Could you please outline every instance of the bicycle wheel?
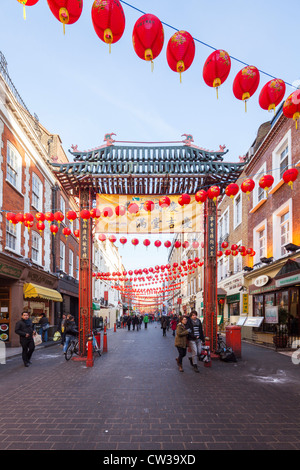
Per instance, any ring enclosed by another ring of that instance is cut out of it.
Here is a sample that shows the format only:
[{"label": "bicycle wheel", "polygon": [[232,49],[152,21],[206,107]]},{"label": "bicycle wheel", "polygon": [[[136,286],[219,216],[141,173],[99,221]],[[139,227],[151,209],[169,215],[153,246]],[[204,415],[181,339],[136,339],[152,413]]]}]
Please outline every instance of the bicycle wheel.
[{"label": "bicycle wheel", "polygon": [[79,343],[77,340],[74,344],[74,346],[73,353],[77,355],[79,354]]},{"label": "bicycle wheel", "polygon": [[71,343],[69,344],[65,353],[65,358],[67,361],[70,360],[73,354],[74,350],[74,344],[73,342],[69,342]]}]

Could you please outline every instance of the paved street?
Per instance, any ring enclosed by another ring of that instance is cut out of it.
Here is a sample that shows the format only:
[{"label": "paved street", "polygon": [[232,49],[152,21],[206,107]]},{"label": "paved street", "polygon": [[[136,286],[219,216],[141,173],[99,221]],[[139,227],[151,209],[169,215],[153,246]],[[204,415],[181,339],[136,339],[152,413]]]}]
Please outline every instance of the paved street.
[{"label": "paved street", "polygon": [[147,330],[131,331],[120,329],[108,332],[108,352],[95,359],[94,367],[87,368],[85,362],[65,361],[60,344],[36,350],[29,368],[24,367],[20,356],[8,358],[6,365],[0,364],[0,386],[1,402],[0,425],[0,450],[115,450],[192,451],[202,450],[275,449],[300,450],[300,365],[293,364],[290,356],[280,354],[268,349],[246,343],[242,343],[242,358],[236,363],[224,363],[214,359],[211,368],[205,368],[201,362],[199,375],[193,371],[186,357],[184,361],[184,373],[179,372],[175,361],[176,351],[171,330],[164,338],[159,326],[150,323]]}]

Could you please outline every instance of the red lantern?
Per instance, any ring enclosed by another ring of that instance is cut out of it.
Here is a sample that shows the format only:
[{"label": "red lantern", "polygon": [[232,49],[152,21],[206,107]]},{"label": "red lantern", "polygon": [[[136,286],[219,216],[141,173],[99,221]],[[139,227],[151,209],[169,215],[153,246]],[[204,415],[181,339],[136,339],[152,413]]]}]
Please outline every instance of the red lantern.
[{"label": "red lantern", "polygon": [[64,227],[62,231],[66,238],[71,234],[71,231],[68,227]]},{"label": "red lantern", "polygon": [[50,226],[50,230],[54,236],[55,236],[58,231],[58,226],[54,224],[51,224]]},{"label": "red lantern", "polygon": [[143,242],[144,246],[148,247],[151,243],[149,239],[145,239]]},{"label": "red lantern", "polygon": [[259,186],[266,191],[266,196],[268,196],[268,192],[269,188],[273,185],[274,179],[272,175],[265,175],[261,177],[259,181]]},{"label": "red lantern", "polygon": [[24,218],[24,214],[20,213],[17,213],[15,217],[16,222],[19,223],[23,223],[25,219]]},{"label": "red lantern", "polygon": [[240,70],[234,79],[233,86],[233,93],[237,99],[245,101],[245,111],[247,111],[246,103],[249,98],[254,94],[258,87],[260,79],[260,75],[258,69],[254,66],[247,66]]},{"label": "red lantern", "polygon": [[275,115],[275,107],[280,103],[284,96],[286,88],[284,81],[280,79],[272,79],[264,85],[260,93],[259,98],[259,104],[261,108],[270,111],[273,109]]},{"label": "red lantern", "polygon": [[135,246],[137,246],[139,244],[139,240],[137,238],[133,238],[131,241],[131,243]]},{"label": "red lantern", "polygon": [[239,186],[235,183],[230,183],[226,188],[224,193],[232,199],[236,196],[239,191]]},{"label": "red lantern", "polygon": [[119,241],[120,241],[120,243],[124,245],[125,244],[127,243],[127,239],[125,237],[121,237]]},{"label": "red lantern", "polygon": [[106,238],[105,234],[100,234],[99,233],[98,238],[101,242],[103,242],[107,239]]},{"label": "red lantern", "polygon": [[217,198],[220,194],[220,188],[217,186],[212,186],[208,189],[207,194],[208,198],[213,200],[216,204]]},{"label": "red lantern", "polygon": [[115,243],[117,239],[116,238],[114,235],[110,235],[112,236],[108,236],[110,237],[108,238],[111,243]]},{"label": "red lantern", "polygon": [[195,250],[196,249],[199,247],[199,243],[196,241],[195,240],[192,244],[192,246]]},{"label": "red lantern", "polygon": [[151,61],[152,71],[153,69],[153,61],[160,53],[163,47],[164,41],[164,32],[163,27],[161,22],[155,15],[149,14],[145,14],[138,19],[135,24],[132,37],[133,45],[135,51],[138,56],[142,59],[146,61]]},{"label": "red lantern", "polygon": [[183,249],[184,248],[188,248],[189,246],[189,245],[188,241],[184,241],[182,244]]},{"label": "red lantern", "polygon": [[76,238],[79,238],[80,234],[80,230],[79,229],[75,229],[77,230],[74,230],[74,234]]},{"label": "red lantern", "polygon": [[231,254],[231,250],[230,249],[226,249],[224,253],[225,253],[226,256],[229,256]]},{"label": "red lantern", "polygon": [[21,4],[23,4],[23,12],[24,20],[26,20],[26,11],[25,6],[32,6],[36,4],[39,0],[19,0],[17,1]]},{"label": "red lantern", "polygon": [[196,202],[203,203],[206,201],[207,197],[207,192],[204,190],[200,190],[195,194],[195,198]]},{"label": "red lantern", "polygon": [[154,244],[158,249],[161,245],[161,241],[157,240],[154,242]]},{"label": "red lantern", "polygon": [[160,198],[159,202],[159,206],[163,208],[165,208],[169,207],[171,202],[169,197],[167,196],[162,196],[164,197]]},{"label": "red lantern", "polygon": [[85,220],[86,220],[90,219],[91,215],[89,210],[85,209],[83,209],[80,213],[80,217]]},{"label": "red lantern", "polygon": [[24,224],[28,229],[29,232],[30,228],[32,228],[34,224],[33,220],[24,220]]},{"label": "red lantern", "polygon": [[36,219],[39,221],[44,222],[45,218],[45,217],[44,213],[39,212],[35,214]]},{"label": "red lantern", "polygon": [[77,215],[75,211],[71,210],[67,212],[66,216],[68,220],[72,222],[77,219]]},{"label": "red lantern", "polygon": [[293,118],[295,121],[296,128],[297,130],[298,126],[297,122],[300,117],[300,90],[297,90],[292,93],[289,96],[286,100],[283,105],[283,114],[288,118]]},{"label": "red lantern", "polygon": [[111,217],[113,215],[113,211],[111,207],[105,207],[103,210],[103,217]]},{"label": "red lantern", "polygon": [[181,247],[181,243],[178,239],[174,244],[175,248],[180,248]]},{"label": "red lantern", "polygon": [[111,44],[115,43],[120,40],[124,32],[125,28],[125,17],[123,9],[119,0],[95,0],[93,4],[91,13],[93,25],[96,33],[101,40],[107,44],[109,44],[109,52],[111,52]]},{"label": "red lantern", "polygon": [[63,30],[65,34],[65,24],[72,24],[76,22],[80,17],[82,12],[83,4],[83,0],[47,0],[50,9],[55,18],[63,24]]},{"label": "red lantern", "polygon": [[125,215],[126,211],[126,210],[125,206],[119,205],[115,208],[115,212],[117,216],[121,216]]},{"label": "red lantern", "polygon": [[130,203],[128,207],[128,212],[135,215],[138,215],[139,211],[139,206],[135,203]]},{"label": "red lantern", "polygon": [[16,216],[13,212],[10,212],[6,213],[6,218],[9,222],[14,223],[12,222],[17,222],[16,220]]},{"label": "red lantern", "polygon": [[183,31],[177,31],[170,39],[167,46],[167,61],[170,68],[174,71],[180,73],[180,83],[181,81],[181,73],[188,69],[191,65],[194,59],[195,53],[195,43],[192,37],[189,32]]},{"label": "red lantern", "polygon": [[59,225],[64,219],[64,214],[63,216],[62,212],[58,211],[54,213],[54,218],[58,223]]},{"label": "red lantern", "polygon": [[223,243],[222,241],[221,247],[223,248],[227,248],[228,246],[228,242],[224,241]]},{"label": "red lantern", "polygon": [[165,247],[168,248],[171,246],[171,242],[167,240],[164,244]]},{"label": "red lantern", "polygon": [[249,196],[250,192],[252,192],[255,186],[255,182],[251,179],[246,179],[241,185],[241,190],[248,195],[248,199],[249,201]]},{"label": "red lantern", "polygon": [[222,50],[217,50],[210,54],[205,63],[203,69],[203,78],[205,82],[208,86],[216,88],[217,96],[218,99],[218,88],[221,84],[225,82],[230,72],[231,66],[231,60],[229,55],[226,51]]},{"label": "red lantern", "polygon": [[178,202],[181,206],[188,205],[190,203],[191,199],[191,197],[187,194],[183,194],[178,198]]},{"label": "red lantern", "polygon": [[93,208],[90,212],[90,217],[94,219],[99,219],[101,217],[101,213],[99,209],[97,208]]},{"label": "red lantern", "polygon": [[297,178],[298,174],[298,170],[295,168],[294,168],[286,170],[283,174],[283,179],[285,183],[287,183],[293,190],[293,183]]},{"label": "red lantern", "polygon": [[218,250],[216,254],[217,254],[218,257],[220,257],[224,254],[223,253],[221,250]]},{"label": "red lantern", "polygon": [[150,200],[147,200],[144,204],[144,210],[148,211],[148,213],[154,210],[155,206],[154,202]]},{"label": "red lantern", "polygon": [[39,220],[37,223],[37,229],[39,230],[40,234],[42,233],[45,228],[45,225],[43,221]]},{"label": "red lantern", "polygon": [[238,250],[238,245],[236,244],[232,244],[231,246],[231,250],[234,250],[232,251]]},{"label": "red lantern", "polygon": [[[24,225],[26,221],[27,222],[31,222],[30,223],[32,222],[33,224],[34,219],[33,215],[30,213],[25,213],[24,216]],[[30,225],[32,224],[29,225],[31,226],[34,224]]]}]

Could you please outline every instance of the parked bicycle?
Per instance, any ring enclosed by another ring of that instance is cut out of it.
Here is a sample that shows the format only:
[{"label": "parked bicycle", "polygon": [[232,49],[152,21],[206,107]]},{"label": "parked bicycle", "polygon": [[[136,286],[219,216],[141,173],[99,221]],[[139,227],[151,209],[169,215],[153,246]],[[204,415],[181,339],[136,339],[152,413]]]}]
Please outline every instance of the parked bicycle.
[{"label": "parked bicycle", "polygon": [[75,337],[70,340],[69,344],[65,353],[65,358],[66,360],[70,360],[74,354],[78,355],[79,353],[79,343],[78,338]]},{"label": "parked bicycle", "polygon": [[227,347],[222,335],[219,333],[217,333],[217,345],[216,354],[221,354],[221,353],[226,351]]},{"label": "parked bicycle", "polygon": [[101,350],[99,346],[98,342],[94,334],[94,330],[92,331],[93,345],[93,353],[98,353],[99,356],[101,356]]}]

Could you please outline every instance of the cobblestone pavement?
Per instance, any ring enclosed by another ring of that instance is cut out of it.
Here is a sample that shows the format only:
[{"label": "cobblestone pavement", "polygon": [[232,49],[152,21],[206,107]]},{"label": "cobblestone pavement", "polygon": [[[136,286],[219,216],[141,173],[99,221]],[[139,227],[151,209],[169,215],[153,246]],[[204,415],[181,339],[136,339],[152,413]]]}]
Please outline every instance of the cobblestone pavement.
[{"label": "cobblestone pavement", "polygon": [[171,451],[224,450],[300,450],[300,365],[294,365],[290,357],[259,346],[242,343],[242,358],[236,363],[223,363],[215,358],[210,369],[199,363],[200,373],[196,374],[184,357],[184,374],[178,371],[175,359],[177,355],[171,330],[164,338],[159,325],[149,324],[147,330],[131,331],[120,329],[108,332],[108,352],[96,358],[93,367],[86,367],[86,362],[65,361],[60,345],[35,350],[30,368],[24,367],[20,356],[8,358],[6,364],[0,364],[0,390],[1,402],[0,425],[0,450],[132,450]]}]

